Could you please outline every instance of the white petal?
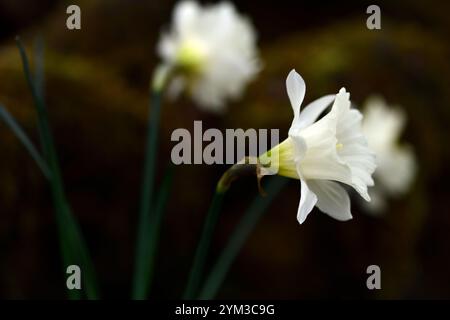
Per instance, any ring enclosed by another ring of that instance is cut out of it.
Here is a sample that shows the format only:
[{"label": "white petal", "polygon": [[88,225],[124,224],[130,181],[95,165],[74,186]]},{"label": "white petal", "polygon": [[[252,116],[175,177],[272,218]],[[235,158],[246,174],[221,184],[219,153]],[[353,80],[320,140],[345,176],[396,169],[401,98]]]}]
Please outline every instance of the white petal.
[{"label": "white petal", "polygon": [[295,123],[292,124],[291,130],[299,130],[314,123],[322,112],[334,101],[336,95],[328,95],[320,98],[312,102],[305,107],[299,115]]},{"label": "white petal", "polygon": [[302,103],[305,95],[306,87],[305,83],[301,76],[293,68],[289,74],[286,80],[286,85],[287,91],[294,114],[294,121],[299,116],[300,112],[301,103]]},{"label": "white petal", "polygon": [[350,207],[350,199],[348,194],[346,190],[336,182],[323,180],[309,180],[308,183],[309,188],[314,192],[317,197],[317,202],[316,206],[323,212],[327,214],[333,218],[342,221],[346,221],[352,219]]},{"label": "white petal", "polygon": [[182,1],[175,7],[173,19],[175,26],[175,30],[181,34],[187,34],[192,32],[195,28],[195,24],[198,20],[199,13],[200,9],[199,5],[193,1]]},{"label": "white petal", "polygon": [[302,224],[305,220],[309,213],[311,212],[315,205],[317,201],[317,196],[309,189],[307,184],[302,180],[301,181],[301,194],[299,206],[298,211],[297,218],[300,224]]}]

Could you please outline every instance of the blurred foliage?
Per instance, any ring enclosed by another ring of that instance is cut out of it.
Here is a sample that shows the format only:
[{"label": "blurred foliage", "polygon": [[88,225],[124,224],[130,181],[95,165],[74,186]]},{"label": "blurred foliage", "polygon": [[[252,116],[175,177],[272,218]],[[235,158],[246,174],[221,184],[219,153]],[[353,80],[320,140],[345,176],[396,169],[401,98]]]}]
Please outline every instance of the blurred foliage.
[{"label": "blurred foliage", "polygon": [[[379,219],[365,215],[354,197],[352,222],[340,223],[315,210],[304,225],[299,226],[296,217],[300,185],[296,180],[277,198],[253,234],[232,269],[219,296],[223,298],[450,298],[450,266],[450,217],[447,203],[450,153],[447,142],[450,131],[450,72],[448,32],[449,23],[442,8],[413,2],[408,8],[394,2],[383,12],[382,31],[370,31],[365,28],[365,7],[352,7],[344,17],[338,5],[327,8],[320,20],[309,17],[322,10],[310,3],[295,8],[275,8],[272,20],[266,18],[270,5],[264,2],[257,8],[243,0],[241,10],[252,16],[260,33],[264,68],[259,78],[251,84],[242,100],[231,104],[229,113],[223,118],[203,113],[185,96],[175,102],[166,100],[162,117],[160,167],[164,168],[170,156],[172,129],[183,127],[192,130],[194,120],[202,119],[204,128],[279,128],[284,139],[292,119],[292,113],[285,90],[285,76],[293,67],[305,78],[307,90],[304,104],[345,86],[357,106],[373,93],[383,94],[388,103],[404,106],[409,120],[403,139],[414,146],[419,164],[419,173],[413,188],[405,198],[392,200],[389,212]],[[17,29],[31,47],[35,34],[43,34],[46,44],[46,96],[69,199],[86,235],[106,297],[129,297],[141,170],[143,159],[147,106],[147,88],[152,69],[157,63],[154,49],[161,27],[169,23],[172,2],[141,1],[129,6],[122,1],[86,1],[79,1],[82,11],[82,31],[72,32],[65,30],[65,3],[56,3],[32,24],[27,20]],[[0,298],[63,298],[64,291],[50,197],[44,179],[27,153],[4,125],[0,125]],[[163,233],[153,297],[179,297],[184,286],[201,225],[216,182],[226,166],[191,165],[176,168],[174,188]],[[0,99],[37,142],[36,120],[21,68],[18,53],[8,35],[4,37],[0,50]],[[216,257],[237,221],[257,191],[255,180],[249,178],[236,183],[228,195],[211,257]],[[366,266],[379,264],[382,271],[382,290],[373,293],[365,288]]]}]

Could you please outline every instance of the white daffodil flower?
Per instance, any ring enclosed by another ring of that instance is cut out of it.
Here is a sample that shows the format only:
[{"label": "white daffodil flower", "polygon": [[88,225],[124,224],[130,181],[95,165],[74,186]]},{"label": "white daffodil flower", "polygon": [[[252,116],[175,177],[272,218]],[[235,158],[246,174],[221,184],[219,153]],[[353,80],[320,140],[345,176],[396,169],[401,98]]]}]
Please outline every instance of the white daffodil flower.
[{"label": "white daffodil flower", "polygon": [[[349,93],[343,88],[335,95],[328,95],[314,101],[300,112],[300,107],[305,95],[306,87],[304,81],[296,71],[292,70],[289,74],[286,81],[287,91],[294,113],[294,118],[289,133],[289,137],[277,146],[259,158],[262,164],[270,162],[270,167],[263,170],[261,175],[276,173],[280,175],[300,180],[301,186],[300,202],[297,217],[300,224],[304,221],[315,205],[325,213],[338,220],[343,221],[351,219],[350,200],[348,193],[339,183],[345,184],[354,188],[366,201],[370,201],[367,187],[374,184],[371,176],[375,169],[375,156],[369,149],[361,127],[362,116],[360,112],[350,107]],[[333,102],[330,112],[316,122],[317,118]]]},{"label": "white daffodil flower", "polygon": [[377,154],[377,169],[374,175],[376,183],[376,187],[370,189],[370,194],[374,200],[368,208],[376,210],[380,210],[384,208],[386,203],[385,196],[397,196],[405,193],[411,185],[416,171],[416,160],[411,146],[403,146],[398,143],[406,122],[406,116],[402,109],[398,107],[390,109],[382,98],[374,96],[368,99],[365,105],[364,112],[364,120],[362,125],[363,131],[367,138],[369,145]]},{"label": "white daffodil flower", "polygon": [[256,46],[256,34],[250,22],[238,13],[233,5],[227,2],[202,7],[194,1],[184,1],[177,4],[173,16],[173,24],[170,32],[163,34],[158,45],[158,52],[165,64],[172,66],[179,71],[172,81],[169,88],[173,95],[177,95],[181,90],[186,89],[190,92],[195,102],[202,108],[209,111],[218,112],[224,111],[226,99],[239,97],[245,86],[256,74],[261,69]]}]

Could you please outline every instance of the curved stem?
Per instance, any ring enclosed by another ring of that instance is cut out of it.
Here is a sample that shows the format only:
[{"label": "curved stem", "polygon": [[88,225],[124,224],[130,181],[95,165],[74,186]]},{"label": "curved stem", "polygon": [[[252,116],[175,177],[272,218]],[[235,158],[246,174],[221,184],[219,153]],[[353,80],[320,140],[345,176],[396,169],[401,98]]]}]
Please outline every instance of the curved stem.
[{"label": "curved stem", "polygon": [[231,236],[227,245],[217,260],[212,270],[208,276],[198,298],[204,300],[209,299],[213,299],[223,282],[232,264],[251,233],[269,205],[272,201],[287,183],[288,180],[279,177],[275,177],[268,183],[267,190],[268,197],[257,196],[251,205],[247,210],[236,227],[234,232]]},{"label": "curved stem", "polygon": [[183,297],[185,299],[193,299],[196,295],[198,291],[202,275],[204,271],[207,255],[215,228],[219,218],[221,206],[226,192],[229,188],[232,182],[242,176],[255,175],[258,180],[258,187],[260,187],[259,183],[261,178],[259,171],[260,166],[259,165],[258,159],[247,157],[231,167],[223,174],[217,185],[216,190],[206,217],[206,219],[197,249],[195,254],[188,281]]},{"label": "curved stem", "polygon": [[218,183],[216,188],[217,192],[224,192],[228,190],[232,183],[239,178],[243,176],[250,176],[255,175],[257,178],[258,188],[261,192],[260,183],[262,176],[260,173],[260,166],[258,158],[249,157],[245,157],[244,159],[235,164],[224,173]]}]

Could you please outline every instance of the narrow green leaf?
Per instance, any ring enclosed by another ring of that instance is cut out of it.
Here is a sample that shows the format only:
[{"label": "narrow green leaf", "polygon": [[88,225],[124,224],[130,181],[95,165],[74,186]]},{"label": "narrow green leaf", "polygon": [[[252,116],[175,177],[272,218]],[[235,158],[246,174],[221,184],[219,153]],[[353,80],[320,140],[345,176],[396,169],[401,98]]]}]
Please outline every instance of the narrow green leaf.
[{"label": "narrow green leaf", "polygon": [[[35,73],[34,80],[35,86],[37,94],[42,101],[45,101],[45,67],[44,62],[45,64],[44,53],[44,39],[40,36],[36,36],[34,43],[34,58],[35,62],[34,75]],[[38,128],[41,144],[43,140],[43,134],[41,126],[38,121]],[[48,158],[48,154],[46,154],[46,147],[42,146],[45,158]]]},{"label": "narrow green leaf", "polygon": [[[88,299],[98,299],[98,292],[95,274],[88,252],[77,223],[72,214],[68,205],[65,194],[53,137],[51,132],[46,108],[42,93],[39,93],[30,71],[29,62],[23,44],[17,36],[16,40],[22,60],[24,73],[33,98],[38,116],[38,124],[41,135],[41,141],[50,171],[51,171],[50,186],[54,203],[60,241],[60,245],[65,268],[69,265],[76,264],[80,266],[84,275],[84,289]],[[43,64],[42,57],[38,56],[36,60],[37,69],[41,69]],[[69,297],[74,298],[73,292],[69,290]]]},{"label": "narrow green leaf", "polygon": [[288,179],[275,176],[271,178],[266,188],[267,196],[263,197],[257,196],[240,221],[225,248],[222,252],[206,280],[204,285],[198,298],[204,300],[209,299],[213,299],[223,282],[227,274],[229,269],[251,233],[258,222],[272,201],[287,183]]},{"label": "narrow green leaf", "polygon": [[47,179],[50,177],[50,171],[46,163],[37,150],[34,145],[28,137],[25,132],[20,126],[14,118],[3,105],[0,104],[0,117],[16,136],[19,140],[22,143],[36,163],[41,170],[44,175]]}]

